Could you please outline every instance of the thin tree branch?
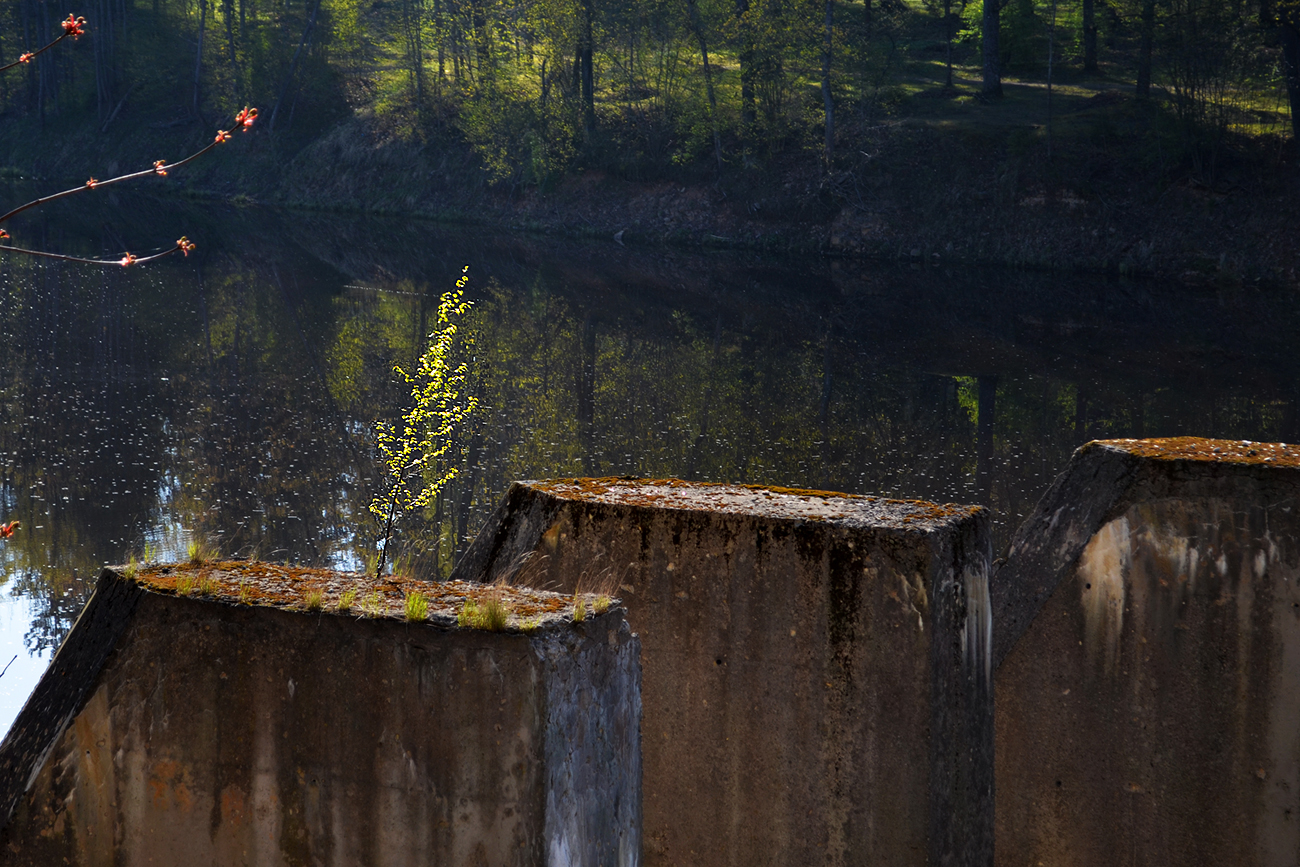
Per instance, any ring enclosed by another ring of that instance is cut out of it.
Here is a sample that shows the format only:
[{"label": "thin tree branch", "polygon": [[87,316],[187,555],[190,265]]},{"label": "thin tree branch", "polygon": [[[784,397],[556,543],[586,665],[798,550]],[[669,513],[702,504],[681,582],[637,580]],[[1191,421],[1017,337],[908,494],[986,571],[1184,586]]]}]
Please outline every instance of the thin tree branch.
[{"label": "thin tree branch", "polygon": [[[123,175],[103,181],[92,178],[82,185],[30,201],[0,216],[0,224],[25,211],[78,193],[148,176],[166,176],[170,171],[184,166],[231,138],[230,130],[219,130],[212,142],[189,156],[174,163],[167,163],[163,160],[156,160],[152,168]],[[78,263],[101,265],[121,265],[144,264],[180,250],[187,255],[195,246],[182,236],[175,247],[159,254],[138,258],[128,252],[120,260],[90,259],[32,250],[16,246],[0,245],[0,250]],[[257,118],[257,109],[245,107],[235,118],[235,128],[247,131]],[[0,227],[0,239],[7,239],[11,236]]]},{"label": "thin tree branch", "polygon": [[194,247],[183,237],[175,246],[164,251],[144,257],[138,257],[126,252],[121,259],[95,259],[78,257],[5,245],[0,245],[0,251],[21,253],[32,256],[76,263],[106,266],[125,266],[146,264],[171,255],[177,252],[183,252],[187,255]]},{"label": "thin tree branch", "polygon": [[84,29],[86,22],[84,17],[76,17],[69,13],[69,17],[62,22],[63,32],[51,42],[34,52],[30,52],[20,55],[19,59],[8,64],[0,67],[0,72],[28,63],[44,52],[52,48],[70,35],[75,39],[84,34]]}]

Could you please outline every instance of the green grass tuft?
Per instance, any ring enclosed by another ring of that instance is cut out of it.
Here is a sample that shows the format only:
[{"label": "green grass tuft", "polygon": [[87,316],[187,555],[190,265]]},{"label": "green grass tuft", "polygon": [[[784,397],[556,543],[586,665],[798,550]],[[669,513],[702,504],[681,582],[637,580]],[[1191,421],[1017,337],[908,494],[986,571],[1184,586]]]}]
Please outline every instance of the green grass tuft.
[{"label": "green grass tuft", "polygon": [[372,591],[362,600],[361,607],[362,614],[367,617],[376,618],[383,616],[386,608],[384,597],[377,591]]},{"label": "green grass tuft", "polygon": [[502,631],[507,627],[511,611],[509,607],[498,592],[491,592],[478,599],[468,598],[457,618],[458,625],[464,628],[471,628],[495,632]]},{"label": "green grass tuft", "polygon": [[429,613],[429,604],[427,599],[421,594],[417,592],[407,593],[404,601],[405,619],[411,622],[422,622],[428,619]]}]

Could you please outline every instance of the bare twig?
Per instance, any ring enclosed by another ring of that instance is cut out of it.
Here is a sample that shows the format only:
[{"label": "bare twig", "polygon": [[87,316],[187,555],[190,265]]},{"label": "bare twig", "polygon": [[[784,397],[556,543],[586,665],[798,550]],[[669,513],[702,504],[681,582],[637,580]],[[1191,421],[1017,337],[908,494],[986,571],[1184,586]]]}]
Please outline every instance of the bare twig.
[{"label": "bare twig", "polygon": [[[163,160],[156,160],[152,168],[126,174],[103,181],[91,178],[82,185],[36,199],[19,206],[0,216],[0,224],[28,210],[78,193],[148,176],[164,177],[170,172],[186,165],[230,139],[231,130],[219,130],[212,142],[184,159],[170,164]],[[147,263],[179,251],[186,255],[194,249],[194,244],[182,236],[174,247],[153,255],[137,257],[127,251],[121,259],[90,259],[32,250],[14,246],[0,245],[0,250],[84,264],[128,266]],[[235,128],[247,131],[257,118],[257,109],[245,108],[235,116]],[[0,227],[0,240],[7,240],[11,235]]]}]

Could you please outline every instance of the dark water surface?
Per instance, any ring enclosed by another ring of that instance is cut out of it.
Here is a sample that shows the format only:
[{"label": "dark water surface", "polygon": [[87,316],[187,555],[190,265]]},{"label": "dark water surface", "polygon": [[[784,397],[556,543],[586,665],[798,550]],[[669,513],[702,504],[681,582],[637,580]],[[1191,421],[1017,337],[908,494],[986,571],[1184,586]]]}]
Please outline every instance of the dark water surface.
[{"label": "dark water surface", "polygon": [[1300,324],[1297,299],[1248,287],[1202,288],[1009,272],[774,259],[741,254],[636,249],[366,217],[308,214],[107,196],[46,211],[10,227],[18,241],[88,256],[140,252],[186,233],[201,245],[197,254],[141,268],[100,270],[0,255],[0,521],[22,520],[16,536],[1,544],[0,664],[19,657],[0,681],[0,728],[7,727],[86,598],[100,565],[146,555],[176,560],[196,538],[232,555],[355,568],[374,547],[376,526],[366,509],[378,478],[370,431],[376,418],[392,418],[408,396],[390,370],[417,357],[443,292],[468,263],[482,407],[463,471],[433,513],[405,523],[400,538],[413,569],[442,575],[513,478],[629,474],[806,487],[992,505],[999,549],[1078,445],[1095,437],[1193,435],[1296,441],[1300,369],[1292,338]]}]

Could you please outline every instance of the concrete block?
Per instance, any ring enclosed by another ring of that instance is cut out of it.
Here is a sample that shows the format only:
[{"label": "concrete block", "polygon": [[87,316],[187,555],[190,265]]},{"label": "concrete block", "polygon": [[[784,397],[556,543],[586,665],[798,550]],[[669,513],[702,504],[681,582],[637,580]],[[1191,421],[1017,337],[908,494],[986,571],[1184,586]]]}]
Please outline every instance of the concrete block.
[{"label": "concrete block", "polygon": [[577,589],[618,593],[643,643],[643,738],[645,863],[651,865],[989,865],[992,857],[990,641],[987,577],[991,558],[988,519],[983,509],[827,493],[661,480],[588,479],[514,484],[456,569],[455,577],[490,582],[502,580],[567,592]]},{"label": "concrete block", "polygon": [[[92,598],[0,749],[0,863],[8,865],[532,865],[626,867],[640,863],[639,645],[617,607],[574,624],[571,599],[517,590],[506,593],[529,627],[496,632],[456,627],[456,612],[479,586],[375,583],[357,576],[256,564],[222,563],[205,569],[197,585],[180,570],[145,570],[133,581],[106,569]],[[402,591],[427,591],[432,611],[428,622],[402,621]],[[304,587],[323,592],[324,611],[303,610]],[[336,611],[344,589],[361,589],[348,615]]]},{"label": "concrete block", "polygon": [[996,715],[997,863],[1011,865],[1295,865],[1300,852],[1300,446],[1181,438],[1093,442],[1080,449],[1020,531],[993,583]]}]

